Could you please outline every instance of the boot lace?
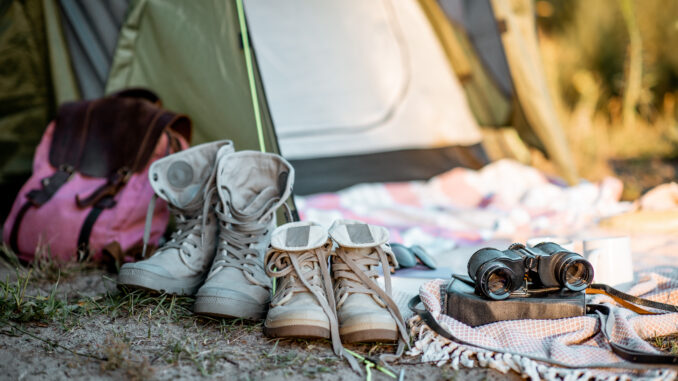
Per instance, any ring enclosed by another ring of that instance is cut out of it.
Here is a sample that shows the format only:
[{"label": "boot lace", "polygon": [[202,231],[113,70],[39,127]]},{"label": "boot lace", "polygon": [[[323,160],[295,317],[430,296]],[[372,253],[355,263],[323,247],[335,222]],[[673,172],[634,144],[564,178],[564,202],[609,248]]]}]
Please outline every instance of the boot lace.
[{"label": "boot lace", "polygon": [[224,207],[220,204],[214,209],[220,224],[219,239],[217,254],[207,279],[209,279],[225,268],[229,267],[239,269],[250,283],[270,289],[271,283],[264,270],[263,262],[257,249],[250,248],[250,244],[256,244],[267,232],[269,222],[273,215],[262,222],[258,221],[256,216],[244,216],[234,217],[225,209],[230,207],[228,201]]},{"label": "boot lace", "polygon": [[[177,223],[177,229],[172,235],[170,240],[153,254],[153,256],[158,255],[169,248],[177,248],[180,258],[186,267],[197,272],[204,270],[193,265],[189,259],[193,255],[187,249],[187,245],[197,249],[198,242],[192,236],[197,236],[201,237],[200,243],[204,248],[204,235],[200,233],[205,229],[208,213],[208,204],[206,201],[203,205],[202,215],[195,211],[191,211],[194,213],[189,213],[184,209],[178,209],[168,202],[168,208]],[[142,257],[146,259],[146,253],[150,236],[152,222],[156,201],[158,196],[155,193],[148,205],[143,238],[143,246]]]},{"label": "boot lace", "polygon": [[191,264],[190,258],[193,254],[186,248],[191,247],[197,250],[199,244],[202,245],[202,241],[197,238],[202,236],[201,232],[205,229],[206,220],[204,219],[202,214],[195,213],[195,215],[189,214],[182,210],[175,207],[170,204],[169,207],[170,213],[175,217],[176,225],[176,231],[172,233],[171,239],[155,254],[157,254],[167,249],[174,248],[178,250],[180,258],[186,267],[194,271],[202,271],[202,269],[198,268]]}]

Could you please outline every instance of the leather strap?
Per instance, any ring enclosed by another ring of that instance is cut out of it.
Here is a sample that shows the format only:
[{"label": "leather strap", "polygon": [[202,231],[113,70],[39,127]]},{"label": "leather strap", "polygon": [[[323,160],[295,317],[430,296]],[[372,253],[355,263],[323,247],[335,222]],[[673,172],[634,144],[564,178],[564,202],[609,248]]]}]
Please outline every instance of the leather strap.
[{"label": "leather strap", "polygon": [[[678,356],[646,353],[637,351],[612,342],[609,333],[614,320],[607,320],[610,312],[609,307],[598,305],[589,305],[586,310],[596,313],[600,320],[601,331],[607,340],[615,354],[624,359],[631,362],[655,365],[656,364],[678,364]],[[566,368],[581,368],[583,365],[572,365],[548,358],[509,351],[503,348],[495,348],[478,345],[458,338],[442,327],[428,310],[417,308],[417,305],[421,303],[421,297],[418,295],[409,300],[408,307],[422,319],[434,332],[447,339],[458,343],[464,345],[488,351],[512,354],[538,361]],[[618,363],[596,364],[585,365],[588,368],[614,368],[637,369],[647,369],[649,365],[639,365],[620,362]]]},{"label": "leather strap", "polygon": [[609,318],[611,310],[608,306],[596,304],[587,305],[587,312],[597,314],[600,320],[601,331],[615,354],[628,361],[636,363],[655,364],[663,364],[678,365],[678,356],[667,354],[659,354],[639,351],[614,342],[610,338],[610,332],[613,330],[614,320]]},{"label": "leather strap", "polygon": [[89,255],[88,247],[91,234],[94,225],[100,215],[104,209],[109,209],[113,207],[118,203],[111,197],[106,197],[101,200],[91,209],[81,227],[78,239],[78,261],[84,261]]},{"label": "leather strap", "polygon": [[[604,284],[592,284],[586,291],[587,294],[603,294],[611,297],[622,305],[638,313],[645,314],[654,314],[654,313],[634,306],[632,307],[627,307],[629,303],[628,302],[638,305],[670,312],[678,312],[678,306],[649,300],[637,297],[620,291],[614,288]],[[644,312],[638,312],[637,310],[642,311]]]},{"label": "leather strap", "polygon": [[79,195],[75,195],[75,202],[78,207],[81,208],[92,206],[100,202],[106,198],[113,198],[129,180],[132,174],[130,170],[124,167],[123,169],[119,170],[107,180],[107,182],[98,188],[91,194],[82,200]]},{"label": "leather strap", "polygon": [[34,205],[29,201],[28,201],[23,204],[18,213],[15,220],[10,233],[10,246],[13,251],[18,254],[20,252],[18,246],[18,234],[21,222],[23,219],[28,209]]}]

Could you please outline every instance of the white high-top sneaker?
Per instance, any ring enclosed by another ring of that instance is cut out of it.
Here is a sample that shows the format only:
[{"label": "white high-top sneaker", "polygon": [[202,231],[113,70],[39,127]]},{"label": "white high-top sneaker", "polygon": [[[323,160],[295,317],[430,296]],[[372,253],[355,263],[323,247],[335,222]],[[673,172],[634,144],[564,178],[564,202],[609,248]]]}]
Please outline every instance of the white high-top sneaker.
[{"label": "white high-top sneaker", "polygon": [[[341,341],[345,343],[384,341],[395,341],[400,338],[403,343],[408,343],[409,340],[404,321],[391,295],[390,266],[397,267],[397,260],[387,245],[389,234],[385,228],[350,220],[336,220],[329,230],[329,234],[338,246],[331,260],[331,270],[334,287]],[[380,265],[383,271],[385,290],[380,287],[377,281],[379,276],[378,269]]]},{"label": "white high-top sneaker", "polygon": [[149,174],[151,185],[158,196],[167,201],[170,211],[175,218],[177,229],[171,240],[157,250],[152,257],[138,262],[125,264],[121,267],[117,284],[129,288],[138,288],[178,295],[193,295],[203,282],[216,253],[218,225],[212,201],[215,190],[214,170],[218,160],[233,153],[234,147],[232,141],[224,140],[196,146],[155,161],[150,167]]},{"label": "white high-top sneaker", "polygon": [[220,158],[217,166],[217,190],[221,202],[216,211],[219,222],[219,241],[217,253],[204,285],[198,290],[194,309],[196,313],[225,317],[260,319],[264,317],[270,297],[271,280],[264,271],[263,258],[270,241],[271,234],[276,225],[275,212],[286,200],[290,195],[294,177],[294,170],[288,162],[278,155],[253,151],[242,151]]}]

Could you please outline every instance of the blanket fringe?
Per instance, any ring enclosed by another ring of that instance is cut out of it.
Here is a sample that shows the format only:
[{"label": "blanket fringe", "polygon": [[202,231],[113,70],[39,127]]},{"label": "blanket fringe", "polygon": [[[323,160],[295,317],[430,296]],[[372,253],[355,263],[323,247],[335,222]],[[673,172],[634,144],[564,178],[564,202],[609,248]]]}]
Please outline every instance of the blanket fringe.
[{"label": "blanket fringe", "polygon": [[491,368],[505,374],[510,371],[514,371],[533,381],[543,380],[554,381],[602,380],[607,381],[644,380],[670,381],[678,378],[678,372],[667,369],[652,369],[633,375],[586,369],[573,369],[549,366],[522,356],[488,351],[459,344],[440,336],[428,327],[419,317],[415,316],[408,322],[411,329],[411,337],[418,338],[407,354],[411,356],[419,356],[423,362],[435,362],[438,367],[448,364],[455,370],[462,368]]}]

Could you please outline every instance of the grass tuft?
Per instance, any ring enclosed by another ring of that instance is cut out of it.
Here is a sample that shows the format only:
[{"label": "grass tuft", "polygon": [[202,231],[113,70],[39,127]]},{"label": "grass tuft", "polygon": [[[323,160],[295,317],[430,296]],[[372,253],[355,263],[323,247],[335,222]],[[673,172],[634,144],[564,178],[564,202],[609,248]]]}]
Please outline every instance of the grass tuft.
[{"label": "grass tuft", "polygon": [[658,336],[653,338],[647,341],[651,344],[656,348],[664,352],[667,352],[672,355],[678,356],[678,334],[672,334],[674,335],[662,336]]},{"label": "grass tuft", "polygon": [[4,281],[0,281],[0,321],[12,321],[24,323],[27,322],[50,323],[56,320],[63,321],[80,309],[79,304],[69,304],[67,301],[57,298],[57,289],[59,282],[55,282],[51,292],[47,295],[28,295],[27,292],[32,273],[30,269],[26,275],[21,275],[17,270],[17,279],[10,282],[9,277]]}]

